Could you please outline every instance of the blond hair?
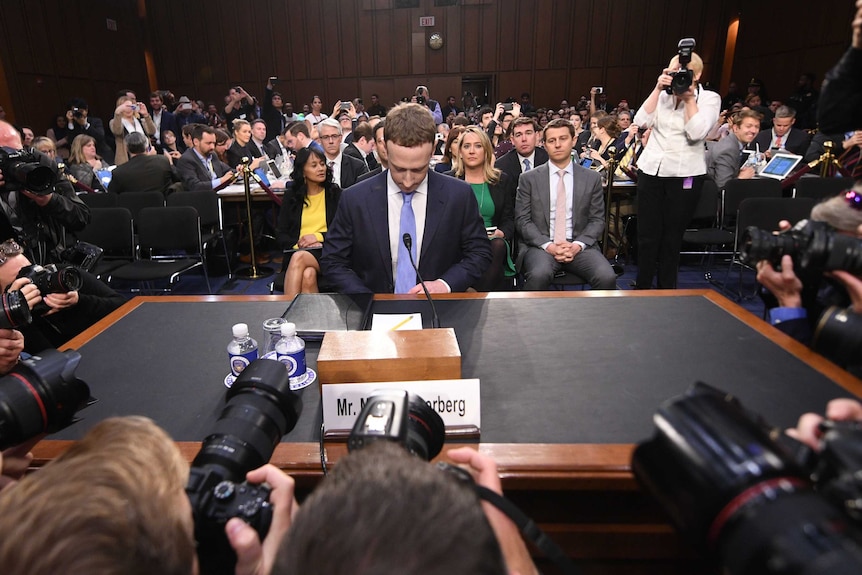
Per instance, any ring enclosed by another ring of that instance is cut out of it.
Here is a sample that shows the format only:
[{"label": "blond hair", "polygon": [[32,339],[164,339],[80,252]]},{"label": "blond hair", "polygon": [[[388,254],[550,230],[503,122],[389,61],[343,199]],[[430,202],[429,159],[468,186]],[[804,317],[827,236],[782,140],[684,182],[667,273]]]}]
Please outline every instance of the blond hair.
[{"label": "blond hair", "polygon": [[[499,182],[501,171],[494,167],[494,151],[489,138],[485,132],[478,126],[468,126],[461,135],[461,144],[463,145],[464,139],[469,135],[475,135],[483,149],[484,155],[484,159],[482,167],[484,172],[484,181],[489,184],[494,185]],[[463,161],[461,159],[455,167],[455,175],[458,177],[463,177],[465,173],[465,169]]]}]

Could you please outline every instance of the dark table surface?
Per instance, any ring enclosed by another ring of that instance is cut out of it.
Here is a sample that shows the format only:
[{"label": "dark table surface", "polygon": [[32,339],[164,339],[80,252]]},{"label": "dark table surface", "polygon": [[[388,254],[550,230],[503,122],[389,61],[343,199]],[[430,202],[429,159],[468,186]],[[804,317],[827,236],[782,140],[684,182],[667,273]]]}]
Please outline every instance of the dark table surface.
[{"label": "dark table surface", "polygon": [[[828,400],[850,393],[804,361],[714,302],[714,296],[669,294],[652,297],[560,297],[465,299],[440,299],[437,304],[442,326],[454,327],[461,350],[463,377],[482,380],[482,443],[631,444],[651,435],[651,417],[659,404],[700,380],[735,394],[748,406],[779,426],[790,426],[804,411],[821,410]],[[224,377],[228,372],[227,347],[232,324],[246,321],[257,340],[263,337],[261,322],[284,313],[286,301],[145,301],[78,349],[83,357],[78,373],[100,401],[82,412],[85,419],[50,439],[78,439],[97,421],[113,415],[140,414],[151,417],[178,441],[200,441],[210,432],[224,404]],[[302,412],[297,427],[283,439],[289,442],[316,442],[320,436],[319,391],[316,383],[301,392]],[[420,300],[389,299],[375,302],[374,313],[422,312],[427,321],[427,304]],[[308,342],[308,363],[315,368],[320,343]]]}]

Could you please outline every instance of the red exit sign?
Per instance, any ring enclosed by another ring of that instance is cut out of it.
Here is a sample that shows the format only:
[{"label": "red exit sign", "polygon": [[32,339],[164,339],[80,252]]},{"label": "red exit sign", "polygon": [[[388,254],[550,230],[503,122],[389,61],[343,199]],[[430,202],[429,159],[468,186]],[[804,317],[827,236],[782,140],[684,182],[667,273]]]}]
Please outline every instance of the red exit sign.
[{"label": "red exit sign", "polygon": [[425,16],[419,18],[419,23],[420,27],[433,27],[435,24],[435,16]]}]

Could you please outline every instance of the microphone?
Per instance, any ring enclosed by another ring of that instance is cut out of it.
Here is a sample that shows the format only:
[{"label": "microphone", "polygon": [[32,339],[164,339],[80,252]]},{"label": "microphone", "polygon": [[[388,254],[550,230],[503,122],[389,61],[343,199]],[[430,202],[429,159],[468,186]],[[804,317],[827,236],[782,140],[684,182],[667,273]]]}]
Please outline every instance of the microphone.
[{"label": "microphone", "polygon": [[412,253],[412,236],[408,233],[404,233],[402,239],[403,243],[407,250],[410,262],[415,271],[427,299],[430,305],[432,313],[432,328],[439,328],[440,326],[439,318],[433,300],[415,263]]}]

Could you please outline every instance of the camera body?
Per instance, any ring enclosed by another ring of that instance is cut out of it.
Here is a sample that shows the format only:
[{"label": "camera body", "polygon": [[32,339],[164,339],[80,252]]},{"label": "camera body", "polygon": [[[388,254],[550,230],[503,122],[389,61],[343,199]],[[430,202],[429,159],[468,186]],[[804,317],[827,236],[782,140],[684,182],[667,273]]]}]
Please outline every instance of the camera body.
[{"label": "camera body", "polygon": [[79,290],[83,282],[81,271],[71,265],[65,264],[51,264],[44,266],[35,264],[20,268],[17,278],[29,278],[43,295],[54,293],[65,293]]},{"label": "camera body", "polygon": [[[261,541],[266,537],[272,520],[272,507],[269,501],[270,489],[266,484],[254,485],[245,481],[238,483],[224,478],[216,469],[191,467],[187,491],[204,495],[197,500],[195,511],[195,523],[199,533],[203,530],[209,530],[202,539],[207,540],[224,535],[224,526],[230,518],[238,517],[247,523],[256,530]],[[199,524],[204,527],[198,529]]]},{"label": "camera body", "polygon": [[416,98],[416,102],[421,105],[425,105],[427,104],[427,100],[425,96],[423,95],[417,95]]},{"label": "camera body", "polygon": [[355,451],[373,442],[382,441],[394,442],[402,446],[409,452],[427,461],[431,460],[441,451],[445,438],[445,426],[439,415],[419,396],[402,390],[381,390],[375,392],[363,405],[348,438],[348,451]]},{"label": "camera body", "polygon": [[597,87],[593,87],[592,89],[595,93],[596,94],[602,94],[603,92],[603,87],[599,87],[601,86]]},{"label": "camera body", "polygon": [[82,118],[84,115],[83,111],[80,108],[74,107],[71,110],[74,118]]},{"label": "camera body", "polygon": [[502,104],[502,110],[505,112],[511,112],[514,108],[513,103],[509,102]]},{"label": "camera body", "polygon": [[351,103],[350,100],[341,100],[340,109],[340,110],[345,111],[349,111]]},{"label": "camera body", "polygon": [[41,154],[5,147],[0,147],[0,167],[5,179],[5,190],[9,191],[26,190],[39,195],[46,195],[52,193],[57,179],[57,173],[50,161],[42,162]]},{"label": "camera body", "polygon": [[671,85],[665,88],[666,93],[680,95],[689,90],[693,82],[693,71],[688,69],[687,66],[691,61],[691,56],[696,43],[693,38],[682,38],[678,44],[679,68],[676,72],[670,74],[672,78]]}]

